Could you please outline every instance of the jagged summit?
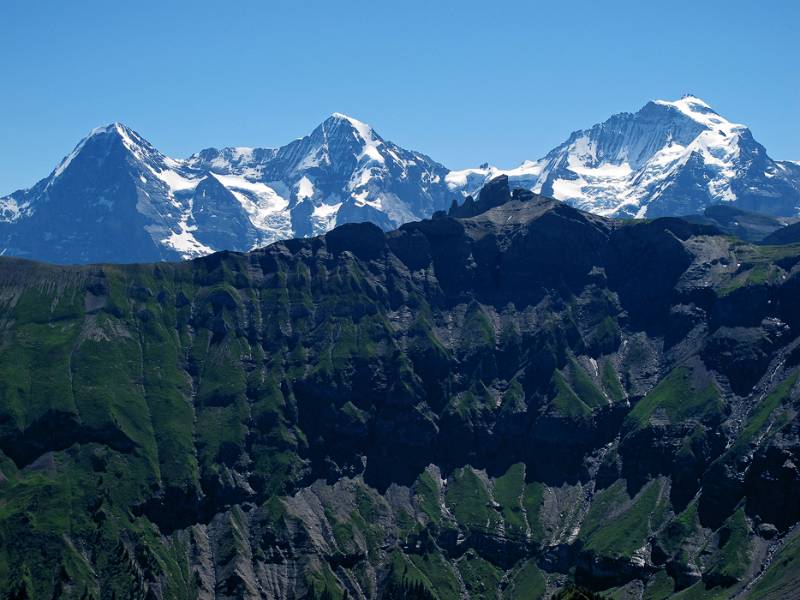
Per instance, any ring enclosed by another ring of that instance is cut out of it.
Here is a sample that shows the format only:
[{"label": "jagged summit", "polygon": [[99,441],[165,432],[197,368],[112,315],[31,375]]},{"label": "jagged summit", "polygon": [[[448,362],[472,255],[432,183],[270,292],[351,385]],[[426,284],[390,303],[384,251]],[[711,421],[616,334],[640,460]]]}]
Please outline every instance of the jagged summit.
[{"label": "jagged summit", "polygon": [[331,127],[341,125],[348,125],[357,130],[363,129],[372,130],[372,127],[366,123],[343,113],[334,112],[328,117],[322,121],[318,127]]},{"label": "jagged summit", "polygon": [[88,141],[100,137],[110,135],[122,140],[131,146],[144,146],[153,148],[151,144],[132,128],[124,123],[118,121],[114,121],[106,125],[97,127],[93,129],[79,142],[78,146],[84,145]]},{"label": "jagged summit", "polygon": [[51,178],[57,178],[65,171],[76,157],[89,145],[101,138],[111,136],[123,142],[128,149],[133,148],[138,143],[142,142],[141,138],[131,129],[119,122],[113,122],[104,126],[100,126],[93,129],[78,143],[71,153],[64,158],[56,167],[51,175]]},{"label": "jagged summit", "polygon": [[321,126],[326,126],[330,129],[344,125],[354,131],[363,144],[370,147],[383,144],[384,141],[370,125],[357,119],[341,113],[333,113]]},{"label": "jagged summit", "polygon": [[334,113],[320,124],[308,137],[315,152],[320,150],[314,146],[325,145],[326,160],[332,167],[337,160],[350,160],[350,153],[355,153],[356,160],[366,159],[380,163],[384,163],[386,159],[381,149],[385,144],[384,140],[378,135],[370,125],[341,113]]},{"label": "jagged summit", "polygon": [[118,121],[114,121],[105,125],[99,126],[92,129],[86,136],[84,140],[100,135],[111,133],[115,133],[119,134],[119,130],[128,129],[126,125]]},{"label": "jagged summit", "polygon": [[113,121],[113,122],[93,128],[81,141],[104,134],[129,135],[133,134],[136,135],[132,128],[119,121]]}]

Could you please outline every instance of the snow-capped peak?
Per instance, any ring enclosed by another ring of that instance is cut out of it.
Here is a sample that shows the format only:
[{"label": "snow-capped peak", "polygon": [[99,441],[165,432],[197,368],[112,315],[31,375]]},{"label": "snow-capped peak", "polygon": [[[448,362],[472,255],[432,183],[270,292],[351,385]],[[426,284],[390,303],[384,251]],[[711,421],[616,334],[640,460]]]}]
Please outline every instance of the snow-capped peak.
[{"label": "snow-capped peak", "polygon": [[359,132],[368,135],[377,135],[369,124],[343,113],[335,112],[334,111],[326,121],[326,123],[335,122],[345,122]]},{"label": "snow-capped peak", "polygon": [[[778,192],[778,187],[794,188],[795,184],[775,176],[782,172],[753,138],[746,126],[730,121],[713,110],[709,103],[694,95],[688,94],[677,100],[653,100],[635,113],[620,113],[589,129],[576,131],[562,144],[537,161],[524,163],[516,169],[502,170],[491,167],[448,173],[447,180],[451,190],[474,194],[489,179],[500,174],[508,175],[512,185],[523,186],[541,194],[565,201],[582,209],[609,216],[645,216],[678,215],[699,212],[706,206],[722,202],[732,202],[745,209],[787,214],[796,210],[798,190]],[[777,199],[786,196],[779,207]]]},{"label": "snow-capped peak", "polygon": [[113,132],[117,132],[123,127],[121,123],[115,122],[104,126],[95,127],[76,145],[72,152],[63,159],[56,167],[51,175],[51,181],[60,177],[67,168],[89,142],[91,140],[99,136]]},{"label": "snow-capped peak", "polygon": [[343,134],[347,136],[354,135],[356,144],[361,147],[361,151],[357,158],[360,160],[364,158],[383,164],[385,160],[379,148],[384,145],[384,140],[378,135],[370,125],[359,120],[342,113],[334,112],[321,126],[327,137],[332,135]]},{"label": "snow-capped peak", "polygon": [[64,158],[56,167],[51,176],[51,182],[61,176],[80,153],[88,146],[110,136],[120,140],[124,146],[136,159],[141,161],[155,159],[159,162],[169,160],[132,129],[120,122],[115,122],[92,129],[87,136],[80,141],[69,155]]},{"label": "snow-capped peak", "polygon": [[363,125],[364,123],[350,116],[343,113],[337,112],[332,112],[329,118],[335,120],[344,120],[354,124],[358,123]]},{"label": "snow-capped peak", "polygon": [[684,101],[688,103],[701,106],[706,108],[711,109],[711,106],[706,102],[697,96],[690,93],[686,93],[682,95],[680,100],[674,102],[679,102]]},{"label": "snow-capped peak", "polygon": [[114,132],[118,132],[121,128],[126,127],[121,123],[116,121],[106,125],[93,128],[89,133],[84,139],[93,137],[105,134]]},{"label": "snow-capped peak", "polygon": [[136,148],[141,147],[145,147],[151,150],[155,150],[152,146],[130,127],[118,121],[102,126],[94,128],[79,144],[80,147],[92,139],[107,135],[111,135],[121,139],[127,148],[132,151]]},{"label": "snow-capped peak", "polygon": [[339,112],[333,112],[320,126],[326,129],[332,129],[336,127],[343,126],[351,128],[361,133],[370,134],[374,135],[374,131],[370,125],[364,122]]},{"label": "snow-capped peak", "polygon": [[733,131],[737,129],[744,129],[746,126],[736,123],[732,123],[714,111],[708,103],[695,96],[686,94],[680,99],[675,101],[655,100],[654,103],[660,106],[670,107],[675,109],[683,115],[704,126],[710,129],[715,128],[721,128],[728,131]]}]

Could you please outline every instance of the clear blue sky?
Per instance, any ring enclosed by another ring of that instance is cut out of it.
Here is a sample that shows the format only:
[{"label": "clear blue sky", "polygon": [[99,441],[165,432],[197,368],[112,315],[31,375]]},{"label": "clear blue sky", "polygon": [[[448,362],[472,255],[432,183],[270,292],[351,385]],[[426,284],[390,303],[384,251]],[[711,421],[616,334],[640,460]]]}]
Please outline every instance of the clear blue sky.
[{"label": "clear blue sky", "polygon": [[94,126],[117,120],[127,123],[167,154],[182,157],[205,147],[231,145],[278,146],[307,133],[331,112],[344,112],[370,123],[386,138],[429,155],[454,169],[487,161],[504,167],[541,156],[575,129],[587,127],[616,112],[635,110],[651,98],[675,99],[687,91],[700,96],[728,118],[748,125],[774,158],[800,159],[800,1],[745,1],[593,2],[413,1],[392,2],[140,1],[135,2],[3,0],[0,28],[0,194],[28,186],[43,176]]}]

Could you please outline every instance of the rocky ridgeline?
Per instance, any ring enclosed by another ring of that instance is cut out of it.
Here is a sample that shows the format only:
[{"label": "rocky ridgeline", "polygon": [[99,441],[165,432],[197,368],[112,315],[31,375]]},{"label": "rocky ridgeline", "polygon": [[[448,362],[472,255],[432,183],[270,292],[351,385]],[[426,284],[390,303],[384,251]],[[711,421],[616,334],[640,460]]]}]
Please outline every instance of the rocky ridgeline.
[{"label": "rocky ridgeline", "polygon": [[511,193],[503,177],[460,206],[388,233],[371,224],[346,224],[321,237],[281,242],[247,254],[221,253],[178,264],[59,267],[4,258],[0,263],[0,570],[5,597],[292,598],[536,598],[576,585],[625,598],[708,597],[786,597],[800,576],[797,380],[800,369],[800,247],[756,246],[719,233],[714,226],[675,219],[619,223],[528,192]]}]

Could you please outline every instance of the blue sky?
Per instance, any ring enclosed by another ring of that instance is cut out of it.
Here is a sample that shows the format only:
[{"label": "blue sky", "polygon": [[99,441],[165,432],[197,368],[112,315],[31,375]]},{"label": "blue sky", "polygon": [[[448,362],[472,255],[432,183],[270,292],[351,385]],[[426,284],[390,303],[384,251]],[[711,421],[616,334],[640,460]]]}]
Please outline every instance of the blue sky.
[{"label": "blue sky", "polygon": [[800,34],[800,2],[691,1],[649,2],[448,2],[444,1],[362,2],[183,2],[140,2],[4,0],[0,20],[0,194],[31,185],[44,176],[92,127],[119,119],[132,127],[169,155],[184,156],[205,147],[230,145],[277,146],[307,133],[334,110],[369,122],[384,138],[425,153],[454,169],[486,162],[508,167],[538,157],[562,141],[572,130],[590,126],[616,112],[635,110],[652,98],[674,99],[690,91],[732,120],[748,124],[774,158],[800,159]]}]

